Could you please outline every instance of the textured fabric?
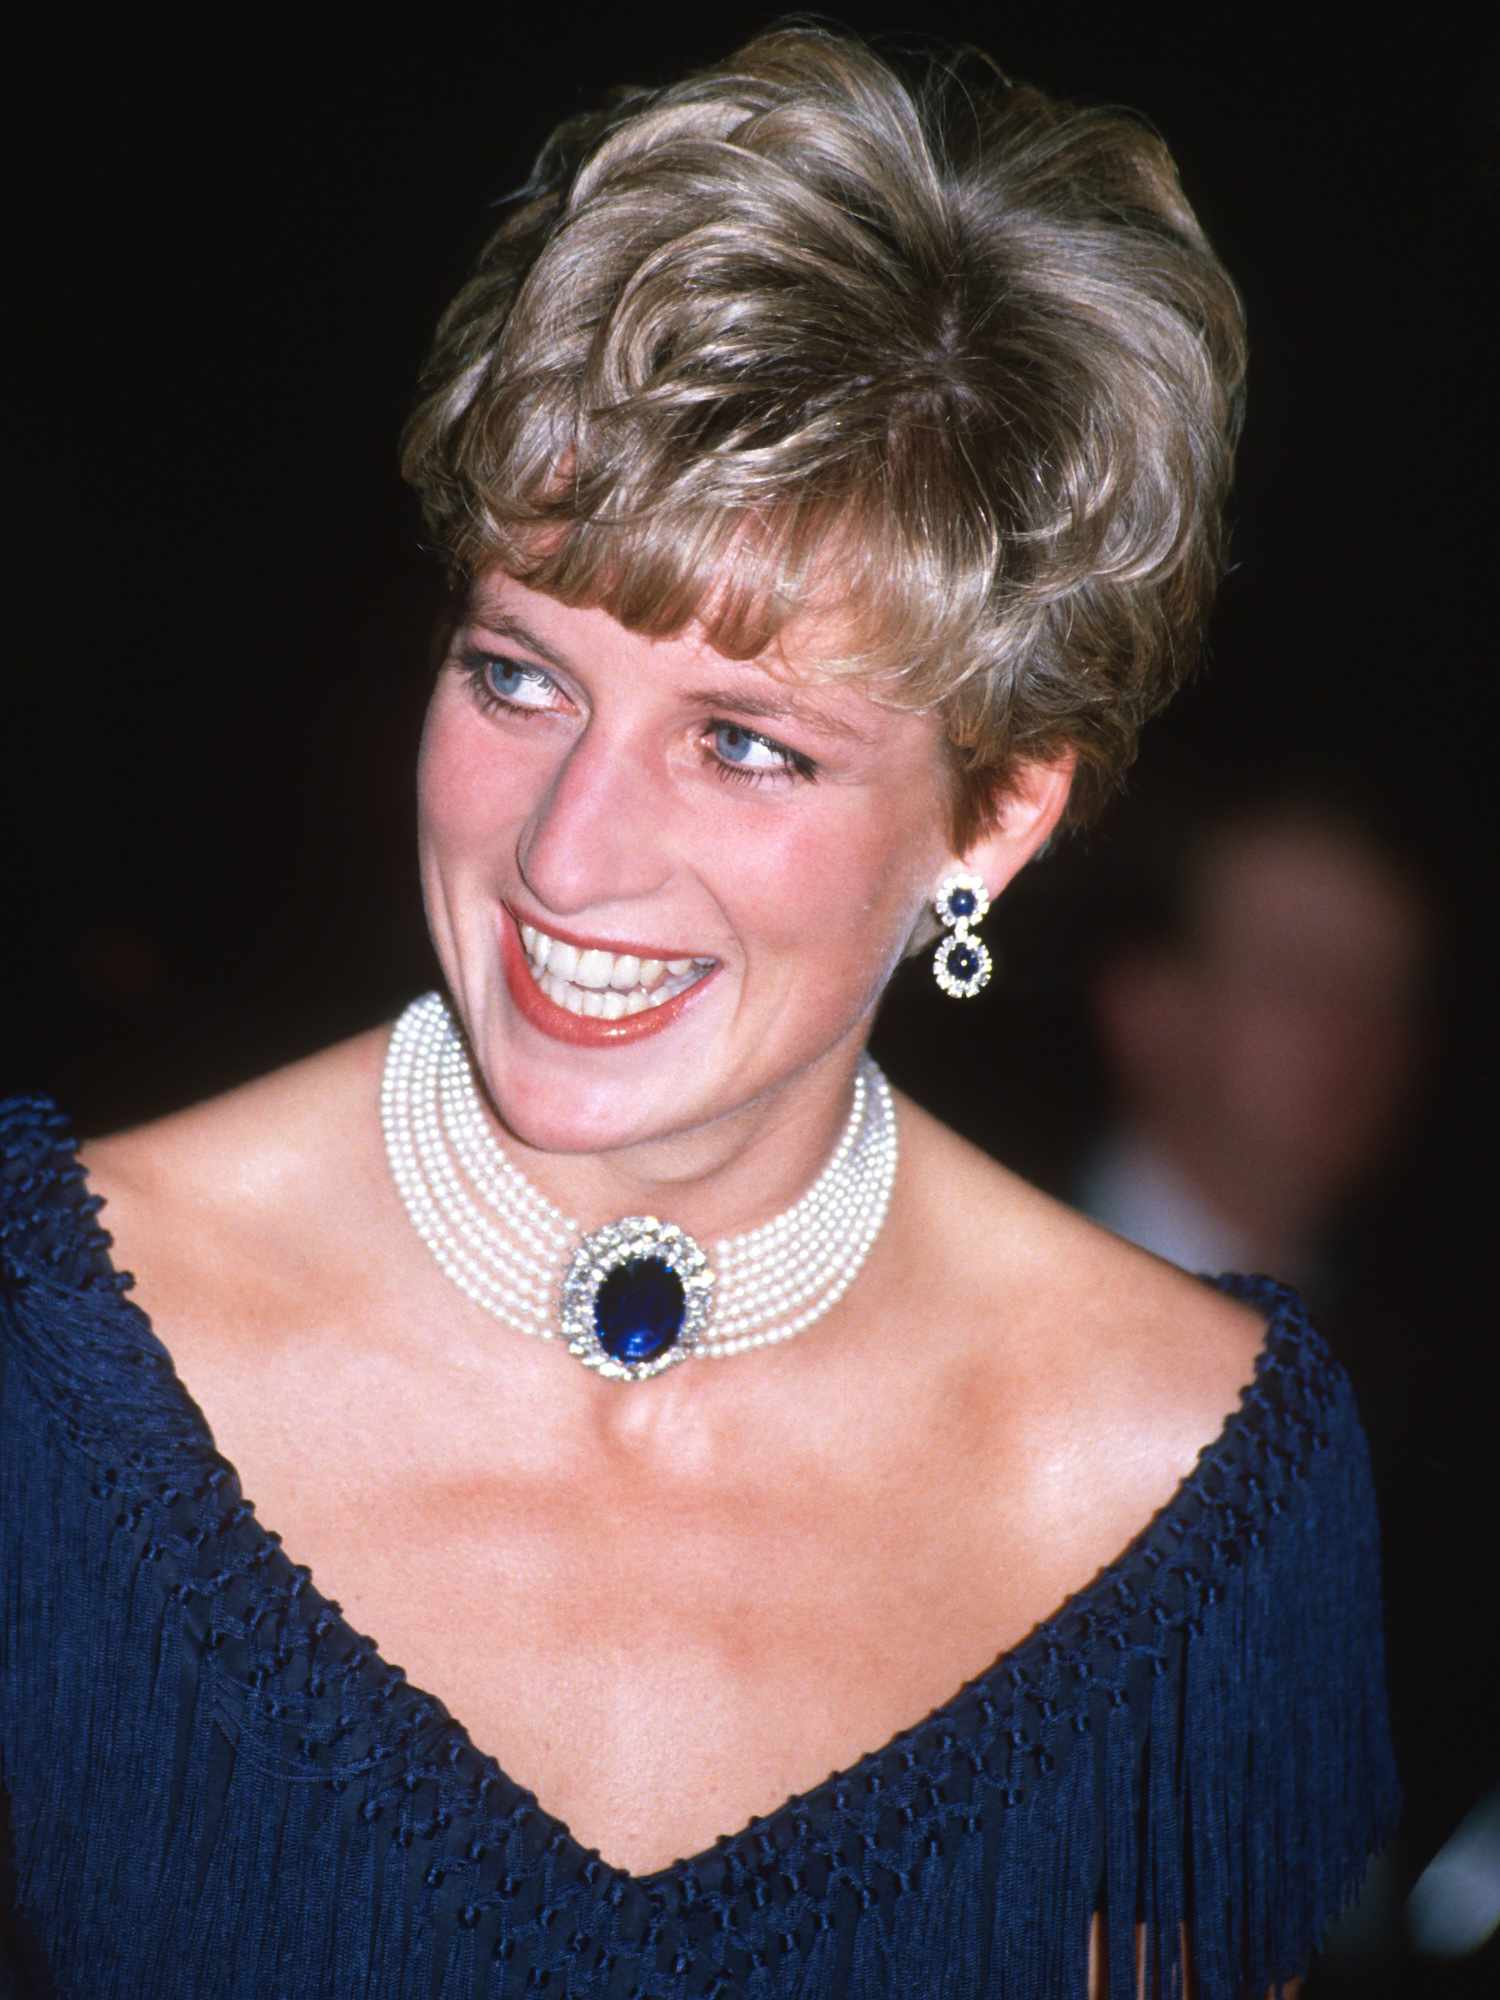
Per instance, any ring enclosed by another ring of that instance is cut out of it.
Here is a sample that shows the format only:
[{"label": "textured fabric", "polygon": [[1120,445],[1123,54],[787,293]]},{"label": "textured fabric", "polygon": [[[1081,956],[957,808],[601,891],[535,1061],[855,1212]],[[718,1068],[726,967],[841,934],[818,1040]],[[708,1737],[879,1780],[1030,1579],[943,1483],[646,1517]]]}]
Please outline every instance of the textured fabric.
[{"label": "textured fabric", "polygon": [[92,2000],[308,2000],[318,1995],[433,2000],[519,1995],[850,2000],[1065,2000],[1085,1994],[1088,1922],[1104,1912],[1113,1993],[1133,1993],[1137,1925],[1143,1926],[1161,1995],[1180,1991],[1179,1938],[1188,1939],[1198,2000],[1244,2000],[1297,1973],[1394,1823],[1395,1785],[1385,1717],[1375,1536],[1365,1454],[1346,1383],[1290,1296],[1265,1280],[1221,1280],[1269,1316],[1254,1386],[1168,1506],[1096,1581],[931,1716],[851,1768],[697,1856],[639,1878],[593,1856],[347,1624],[259,1522],[110,1258],[61,1117],[42,1101],[0,1108],[0,1890],[8,1925],[0,1990]]}]

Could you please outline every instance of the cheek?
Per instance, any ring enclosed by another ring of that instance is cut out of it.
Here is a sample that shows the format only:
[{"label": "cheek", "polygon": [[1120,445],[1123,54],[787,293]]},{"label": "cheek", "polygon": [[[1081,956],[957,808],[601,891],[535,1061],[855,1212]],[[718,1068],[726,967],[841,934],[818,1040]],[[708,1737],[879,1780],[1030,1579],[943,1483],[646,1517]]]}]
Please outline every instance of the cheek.
[{"label": "cheek", "polygon": [[419,838],[424,853],[462,850],[466,845],[487,843],[524,808],[524,759],[498,757],[491,733],[482,727],[482,719],[470,714],[440,691],[434,696],[424,728],[418,762],[418,804]]},{"label": "cheek", "polygon": [[940,856],[929,865],[921,828],[907,829],[906,837],[893,840],[888,816],[873,824],[849,815],[830,814],[827,822],[802,820],[777,833],[751,865],[743,845],[725,857],[745,912],[754,911],[753,931],[804,957],[836,960],[855,983],[883,982],[900,962],[924,903],[930,874],[935,882]]}]

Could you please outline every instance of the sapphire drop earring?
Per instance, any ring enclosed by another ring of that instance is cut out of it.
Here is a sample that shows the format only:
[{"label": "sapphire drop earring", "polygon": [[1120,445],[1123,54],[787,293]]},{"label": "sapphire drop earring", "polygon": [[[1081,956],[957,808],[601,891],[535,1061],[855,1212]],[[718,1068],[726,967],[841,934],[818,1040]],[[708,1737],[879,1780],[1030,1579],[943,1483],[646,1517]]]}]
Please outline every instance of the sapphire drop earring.
[{"label": "sapphire drop earring", "polygon": [[991,953],[972,928],[982,921],[991,906],[986,885],[980,876],[960,870],[944,877],[934,899],[934,911],[950,934],[939,942],[933,961],[934,979],[943,992],[956,999],[967,999],[976,996],[988,983],[993,971]]}]

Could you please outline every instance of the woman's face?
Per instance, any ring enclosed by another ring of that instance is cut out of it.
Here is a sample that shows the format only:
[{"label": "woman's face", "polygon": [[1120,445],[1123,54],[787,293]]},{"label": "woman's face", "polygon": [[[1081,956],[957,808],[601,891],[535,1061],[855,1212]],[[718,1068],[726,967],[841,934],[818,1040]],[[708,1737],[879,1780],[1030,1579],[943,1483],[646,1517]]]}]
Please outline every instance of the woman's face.
[{"label": "woman's face", "polygon": [[789,1090],[842,1090],[880,995],[951,855],[946,841],[946,768],[936,719],[882,708],[856,688],[726,659],[697,635],[651,641],[601,611],[572,609],[494,572],[476,585],[432,697],[419,768],[423,887],[436,948],[494,1102],[509,1129],[526,1144],[550,1151],[605,1151],[692,1131]]}]

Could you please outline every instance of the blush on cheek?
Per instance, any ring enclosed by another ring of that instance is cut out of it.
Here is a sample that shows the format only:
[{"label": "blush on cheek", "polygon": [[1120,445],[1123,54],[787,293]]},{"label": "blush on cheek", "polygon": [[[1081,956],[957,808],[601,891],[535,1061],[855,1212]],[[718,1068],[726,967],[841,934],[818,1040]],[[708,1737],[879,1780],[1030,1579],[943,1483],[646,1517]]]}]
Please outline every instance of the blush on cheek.
[{"label": "blush on cheek", "polygon": [[452,842],[475,838],[492,839],[496,828],[514,815],[518,783],[526,764],[524,749],[501,741],[456,685],[436,689],[424,725],[417,766],[419,826],[424,842],[437,834]]}]

